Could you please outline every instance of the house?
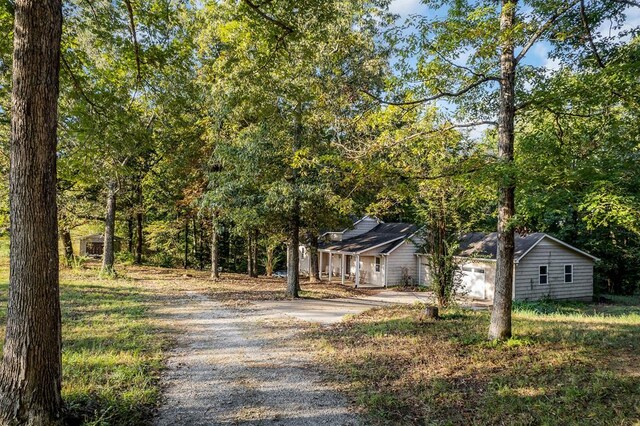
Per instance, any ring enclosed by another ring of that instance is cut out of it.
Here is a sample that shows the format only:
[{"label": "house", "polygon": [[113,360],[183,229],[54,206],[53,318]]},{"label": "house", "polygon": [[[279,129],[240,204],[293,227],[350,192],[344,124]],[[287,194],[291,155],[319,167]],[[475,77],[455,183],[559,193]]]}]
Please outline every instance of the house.
[{"label": "house", "polygon": [[[385,223],[375,218],[366,216],[353,224],[350,228],[337,232],[327,232],[321,238],[318,253],[319,268],[321,280],[324,276],[330,281],[335,277],[343,284],[348,280],[354,282],[356,286],[360,285],[384,287],[398,285],[405,281],[415,280],[417,269],[415,254],[417,249],[416,242],[411,240],[416,237],[417,228],[414,224],[400,223]],[[300,272],[308,275],[310,257],[306,247],[301,247],[300,258]]]},{"label": "house", "polygon": [[[513,293],[513,300],[567,299],[591,301],[593,296],[593,266],[597,258],[545,233],[535,233],[520,235],[516,233],[515,240]],[[463,290],[471,297],[493,300],[494,290],[497,247],[497,233],[476,233],[468,233],[461,238],[458,258],[461,262]],[[425,255],[419,253],[419,284],[428,285],[428,268],[425,261]]]},{"label": "house", "polygon": [[[338,280],[343,284],[349,281],[361,286],[385,287],[411,283],[429,286],[429,275],[426,254],[420,253],[422,242],[415,225],[404,223],[385,223],[373,217],[365,216],[350,227],[338,232],[328,232],[322,235],[318,253],[318,260],[321,279]],[[541,233],[532,233],[525,235],[516,234],[513,294],[514,300],[537,300],[545,298],[581,300],[591,300],[593,295],[593,266],[597,258],[547,234]],[[461,237],[457,259],[460,263],[462,284],[462,291],[470,297],[492,300],[494,294],[497,245],[497,233],[469,233]],[[310,256],[306,247],[300,246],[300,272],[308,275]]]},{"label": "house", "polygon": [[[80,238],[79,243],[79,255],[87,257],[100,257],[103,255],[104,247],[104,235],[100,234],[92,234]],[[114,237],[114,251],[119,251],[120,247],[120,237]]]}]

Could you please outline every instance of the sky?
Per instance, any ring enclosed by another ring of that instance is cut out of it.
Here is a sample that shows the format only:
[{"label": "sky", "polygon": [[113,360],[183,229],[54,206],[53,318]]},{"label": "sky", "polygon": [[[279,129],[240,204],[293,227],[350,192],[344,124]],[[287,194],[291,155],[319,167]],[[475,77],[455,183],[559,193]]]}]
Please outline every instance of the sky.
[{"label": "sky", "polygon": [[[549,57],[550,47],[548,43],[541,42],[536,44],[529,52],[526,59],[523,63],[538,66],[542,65],[551,70],[558,69],[560,65],[558,61]],[[393,0],[390,5],[390,11],[401,16],[401,19],[405,19],[411,15],[424,13],[429,9],[418,0]],[[627,20],[622,28],[610,34],[615,36],[615,33],[633,28],[640,27],[640,8],[636,7],[629,7],[627,10]],[[595,31],[609,35],[610,29],[608,25],[603,25]]]}]

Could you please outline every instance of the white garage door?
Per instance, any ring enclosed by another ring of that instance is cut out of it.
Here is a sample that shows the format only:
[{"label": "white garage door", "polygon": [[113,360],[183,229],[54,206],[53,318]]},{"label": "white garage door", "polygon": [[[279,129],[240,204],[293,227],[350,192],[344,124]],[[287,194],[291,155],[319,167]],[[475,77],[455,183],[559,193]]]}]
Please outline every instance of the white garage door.
[{"label": "white garage door", "polygon": [[483,268],[467,267],[466,266],[462,268],[462,284],[463,292],[468,296],[484,299],[485,297],[485,272]]}]

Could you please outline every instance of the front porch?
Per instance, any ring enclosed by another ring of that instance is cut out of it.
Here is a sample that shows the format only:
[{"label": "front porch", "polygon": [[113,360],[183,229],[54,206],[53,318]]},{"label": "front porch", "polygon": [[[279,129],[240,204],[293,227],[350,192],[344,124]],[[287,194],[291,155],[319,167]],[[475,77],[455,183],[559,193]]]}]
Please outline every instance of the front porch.
[{"label": "front porch", "polygon": [[327,250],[319,250],[318,255],[318,268],[321,281],[339,282],[343,285],[351,285],[357,288],[381,288],[386,287],[386,257],[378,256],[365,256],[358,253],[340,252],[335,252]]}]

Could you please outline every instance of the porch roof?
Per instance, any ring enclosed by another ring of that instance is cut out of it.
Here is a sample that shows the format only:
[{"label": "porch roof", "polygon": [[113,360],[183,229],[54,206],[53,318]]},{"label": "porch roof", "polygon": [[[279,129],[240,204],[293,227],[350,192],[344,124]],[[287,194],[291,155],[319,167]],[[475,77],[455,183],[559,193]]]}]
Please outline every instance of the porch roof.
[{"label": "porch roof", "polygon": [[324,242],[319,245],[320,250],[327,251],[358,254],[364,252],[371,251],[371,255],[381,254],[385,254],[398,244],[404,239],[416,232],[417,228],[415,225],[403,223],[381,223],[370,231],[358,236],[341,241],[328,241]]}]

